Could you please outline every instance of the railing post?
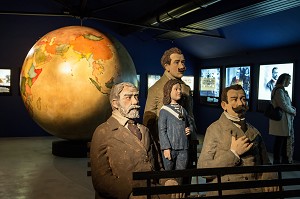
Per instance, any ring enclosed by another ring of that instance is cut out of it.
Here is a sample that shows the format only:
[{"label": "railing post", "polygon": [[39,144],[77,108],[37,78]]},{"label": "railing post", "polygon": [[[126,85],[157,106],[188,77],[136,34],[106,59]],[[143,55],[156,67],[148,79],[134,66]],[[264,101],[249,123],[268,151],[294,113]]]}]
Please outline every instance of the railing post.
[{"label": "railing post", "polygon": [[278,174],[278,179],[279,183],[278,181],[279,187],[279,191],[281,195],[280,198],[283,199],[284,199],[283,194],[284,196],[283,192],[282,181],[282,173],[281,169],[279,169]]},{"label": "railing post", "polygon": [[151,191],[151,180],[149,177],[147,180],[147,188],[149,189],[150,193],[147,194],[147,199],[151,199],[151,194],[152,196]]},{"label": "railing post", "polygon": [[222,196],[222,187],[221,178],[221,174],[217,174],[218,186],[218,195],[221,196]]}]

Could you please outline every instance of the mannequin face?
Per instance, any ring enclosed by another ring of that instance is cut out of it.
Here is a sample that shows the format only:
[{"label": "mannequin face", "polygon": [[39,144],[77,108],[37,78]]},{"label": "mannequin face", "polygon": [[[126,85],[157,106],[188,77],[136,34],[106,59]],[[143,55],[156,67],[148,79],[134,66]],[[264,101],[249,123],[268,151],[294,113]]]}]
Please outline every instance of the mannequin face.
[{"label": "mannequin face", "polygon": [[178,84],[173,85],[170,96],[171,98],[171,103],[173,104],[177,103],[178,100],[180,100],[182,92],[181,90],[181,86],[178,82]]},{"label": "mannequin face", "polygon": [[224,111],[225,111],[230,115],[240,118],[244,118],[245,116],[245,114],[248,109],[246,98],[245,94],[243,90],[232,90],[234,89],[227,91],[227,95],[228,103],[227,103],[224,101],[221,102],[221,105]]},{"label": "mannequin face", "polygon": [[118,110],[124,117],[132,119],[139,118],[139,110],[140,106],[137,104],[139,104],[139,100],[138,99],[139,93],[137,89],[132,87],[124,86],[124,87],[120,94],[120,99],[118,100],[113,101],[115,108],[119,109]]},{"label": "mannequin face", "polygon": [[171,62],[169,63],[171,64],[165,64],[165,70],[168,71],[171,76],[177,79],[179,79],[183,76],[184,72],[186,69],[185,64],[185,60],[183,54],[180,54],[174,53],[170,55]]}]

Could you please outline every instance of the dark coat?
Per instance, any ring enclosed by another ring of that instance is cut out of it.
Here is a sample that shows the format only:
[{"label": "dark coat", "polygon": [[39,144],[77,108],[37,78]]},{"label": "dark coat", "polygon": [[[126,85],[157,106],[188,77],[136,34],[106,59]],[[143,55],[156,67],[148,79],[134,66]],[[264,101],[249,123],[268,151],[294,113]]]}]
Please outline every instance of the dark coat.
[{"label": "dark coat", "polygon": [[116,198],[121,199],[129,198],[132,191],[133,186],[140,186],[136,184],[133,184],[132,175],[133,172],[146,171],[150,171],[154,169],[153,149],[153,143],[149,136],[149,131],[145,126],[138,124],[138,126],[141,130],[142,134],[142,139],[141,141],[131,133],[128,129],[123,126],[114,118],[110,117],[106,122],[97,127],[93,135],[90,151],[91,163],[91,168],[93,185],[96,191],[96,198]]}]

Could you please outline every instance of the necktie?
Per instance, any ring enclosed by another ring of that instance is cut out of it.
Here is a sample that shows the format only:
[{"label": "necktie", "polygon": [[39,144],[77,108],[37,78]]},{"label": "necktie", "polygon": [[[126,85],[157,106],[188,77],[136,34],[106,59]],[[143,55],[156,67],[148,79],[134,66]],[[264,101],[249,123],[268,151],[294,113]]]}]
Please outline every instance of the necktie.
[{"label": "necktie", "polygon": [[247,126],[245,120],[241,120],[239,121],[232,121],[235,123],[241,126],[241,128],[243,131],[244,132],[248,131],[247,130]]},{"label": "necktie", "polygon": [[139,128],[137,127],[136,122],[132,120],[128,120],[128,129],[140,140],[142,139],[142,135]]}]

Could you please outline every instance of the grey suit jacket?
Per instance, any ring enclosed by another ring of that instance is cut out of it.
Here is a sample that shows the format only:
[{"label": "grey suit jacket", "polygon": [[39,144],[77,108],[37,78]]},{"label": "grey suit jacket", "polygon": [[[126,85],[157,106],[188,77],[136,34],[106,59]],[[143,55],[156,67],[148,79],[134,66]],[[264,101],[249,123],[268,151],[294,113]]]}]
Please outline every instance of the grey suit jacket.
[{"label": "grey suit jacket", "polygon": [[[265,165],[270,164],[266,148],[261,135],[257,129],[256,129],[248,123],[247,124],[248,129],[245,133],[239,128],[222,113],[219,119],[210,125],[207,129],[204,140],[203,145],[197,165],[198,168],[230,167],[246,166]],[[253,144],[254,144],[250,150],[244,154],[240,156],[240,160],[230,149],[232,136],[238,138],[244,136],[242,135],[246,135]],[[249,173],[251,174],[246,174],[226,175],[222,176],[221,180],[225,182],[226,181],[242,181],[264,179],[270,179],[274,177],[274,174],[261,174],[257,175]],[[260,192],[263,190],[260,188],[256,189],[225,191],[224,194],[239,193]],[[209,181],[215,182],[218,180],[213,176],[204,176],[209,179]],[[207,193],[213,195],[217,193]]]},{"label": "grey suit jacket", "polygon": [[154,170],[154,161],[152,153],[154,149],[153,143],[149,136],[149,131],[144,125],[137,125],[141,129],[142,139],[141,141],[126,128],[119,123],[115,118],[110,117],[106,122],[97,127],[92,138],[90,152],[91,164],[92,180],[94,188],[96,192],[96,198],[117,198],[121,199],[129,198],[133,186],[139,186],[138,184],[134,184],[132,177],[133,172]]}]

